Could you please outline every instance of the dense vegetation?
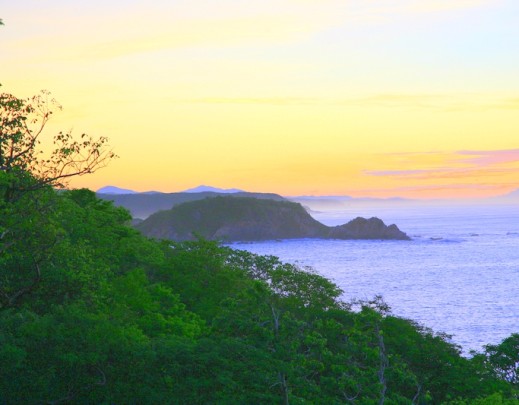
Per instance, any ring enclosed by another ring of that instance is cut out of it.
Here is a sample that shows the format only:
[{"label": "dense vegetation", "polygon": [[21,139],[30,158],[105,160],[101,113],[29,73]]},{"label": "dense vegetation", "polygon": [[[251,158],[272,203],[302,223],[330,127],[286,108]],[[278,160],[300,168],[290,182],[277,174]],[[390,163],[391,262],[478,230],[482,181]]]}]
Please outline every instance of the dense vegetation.
[{"label": "dense vegetation", "polygon": [[[24,153],[36,143],[21,144],[19,140],[28,139],[19,128],[26,120],[4,113],[0,136],[0,404],[104,403],[239,404],[412,404],[517,403],[518,387],[518,333],[468,359],[460,356],[459,348],[449,342],[448,337],[392,315],[382,300],[347,304],[340,301],[341,290],[331,282],[307,270],[274,259],[226,248],[205,240],[177,243],[150,241],[128,225],[131,215],[87,190],[57,191],[53,188],[61,181],[60,171],[31,171],[31,160],[24,160]],[[73,149],[62,147],[57,151],[63,162],[76,156]],[[18,107],[7,99],[6,110]]]},{"label": "dense vegetation", "polygon": [[[459,349],[448,341],[447,337],[390,314],[383,302],[377,299],[354,306],[340,302],[340,289],[316,274],[276,260],[229,249],[204,240],[171,245],[146,239],[127,225],[130,215],[84,189],[58,193],[45,187],[14,202],[2,203],[1,227],[7,233],[2,239],[0,329],[0,397],[4,403],[264,403],[382,403],[441,403],[459,398],[470,400],[477,397],[512,398],[518,387],[517,360],[519,334],[469,359],[460,356]],[[0,173],[5,193],[5,173]]]},{"label": "dense vegetation", "polygon": [[259,240],[312,237],[319,237],[327,235],[328,228],[310,216],[300,204],[287,201],[279,201],[246,197],[217,196],[217,197],[188,202],[178,205],[169,210],[157,212],[136,226],[147,236],[166,238],[179,241],[196,239],[194,233],[208,239],[213,239],[231,241]]},{"label": "dense vegetation", "polygon": [[355,239],[386,239],[409,240],[408,236],[395,225],[386,226],[379,218],[357,218],[339,226],[329,227],[317,221],[298,203],[287,201],[278,201],[265,198],[261,199],[248,197],[228,196],[216,196],[209,198],[187,202],[175,206],[169,210],[156,212],[145,220],[136,224],[136,228],[147,236],[178,241],[194,240],[199,236],[209,240],[234,241],[250,241],[301,238]]}]

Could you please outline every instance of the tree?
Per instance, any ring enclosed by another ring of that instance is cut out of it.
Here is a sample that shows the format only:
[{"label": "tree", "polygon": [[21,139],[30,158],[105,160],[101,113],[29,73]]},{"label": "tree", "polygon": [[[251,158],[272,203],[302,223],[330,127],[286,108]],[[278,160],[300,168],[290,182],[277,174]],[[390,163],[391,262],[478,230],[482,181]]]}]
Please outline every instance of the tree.
[{"label": "tree", "polygon": [[43,90],[40,94],[27,99],[21,99],[9,93],[0,93],[0,273],[2,277],[0,284],[0,310],[16,305],[23,296],[34,290],[41,280],[41,267],[51,249],[59,239],[58,230],[53,222],[53,213],[57,208],[56,194],[51,188],[64,188],[69,178],[94,172],[116,156],[107,146],[107,138],[103,137],[95,139],[83,133],[78,141],[68,132],[59,132],[53,139],[54,148],[40,148],[40,143],[44,135],[44,130],[55,109],[61,109],[60,105],[51,97],[49,92]]},{"label": "tree", "polygon": [[519,333],[515,333],[505,339],[500,343],[496,345],[485,345],[485,352],[487,365],[491,368],[498,377],[511,383],[514,387],[519,388]]},{"label": "tree", "polygon": [[[47,185],[57,188],[64,188],[71,177],[92,173],[98,169],[105,166],[108,161],[117,156],[107,148],[107,137],[94,138],[83,133],[79,139],[75,139],[70,132],[60,132],[53,137],[53,148],[48,151],[39,147],[45,127],[55,110],[63,109],[47,90],[37,95],[26,99],[21,99],[9,93],[0,93],[0,170],[7,175],[11,175],[11,186],[4,190],[4,201],[9,201],[24,193]],[[30,174],[34,181],[21,183],[18,178],[25,174]]]}]

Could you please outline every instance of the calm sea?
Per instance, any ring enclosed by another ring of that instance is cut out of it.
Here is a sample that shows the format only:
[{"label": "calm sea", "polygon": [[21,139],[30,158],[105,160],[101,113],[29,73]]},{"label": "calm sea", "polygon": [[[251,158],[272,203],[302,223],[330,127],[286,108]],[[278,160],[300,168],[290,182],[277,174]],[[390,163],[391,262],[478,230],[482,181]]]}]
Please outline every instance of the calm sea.
[{"label": "calm sea", "polygon": [[369,299],[379,293],[390,306],[393,314],[414,320],[434,330],[451,334],[453,342],[462,346],[464,352],[481,349],[483,345],[498,343],[510,334],[519,332],[519,207],[515,205],[502,205],[484,206],[388,204],[373,206],[351,206],[331,212],[312,212],[314,218],[328,225],[342,224],[358,216],[378,216],[387,224],[395,223],[411,237],[412,241],[352,241],[307,239],[263,242],[231,245],[232,247],[260,254],[277,256],[283,261],[311,267],[318,273],[334,281],[344,292],[344,299]]}]

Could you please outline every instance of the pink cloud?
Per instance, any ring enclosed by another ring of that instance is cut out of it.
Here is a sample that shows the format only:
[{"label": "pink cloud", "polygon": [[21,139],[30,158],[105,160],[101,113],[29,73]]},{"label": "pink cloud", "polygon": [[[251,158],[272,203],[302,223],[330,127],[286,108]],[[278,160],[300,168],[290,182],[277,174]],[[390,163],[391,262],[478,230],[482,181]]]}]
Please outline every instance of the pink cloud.
[{"label": "pink cloud", "polygon": [[500,175],[519,172],[519,168],[491,168],[479,166],[475,166],[468,168],[464,168],[444,167],[435,169],[421,170],[397,170],[375,171],[366,171],[363,173],[373,176],[398,177],[402,178],[417,179],[449,178],[457,178],[472,177],[476,175],[483,176],[500,176]]},{"label": "pink cloud", "polygon": [[511,149],[507,150],[483,151],[460,151],[456,154],[467,156],[474,156],[474,157],[467,159],[461,161],[465,163],[470,163],[479,166],[487,166],[506,163],[519,162],[519,149]]},{"label": "pink cloud", "polygon": [[[445,158],[442,160],[449,160],[457,166],[441,166],[428,169],[379,170],[368,170],[364,171],[365,174],[373,176],[410,178],[415,179],[450,178],[472,177],[476,175],[487,176],[499,176],[497,175],[519,172],[519,168],[513,167],[504,167],[500,165],[511,163],[519,162],[519,149],[507,149],[509,150],[480,151],[462,150],[453,154],[441,153],[435,153]],[[423,155],[423,153],[410,154],[413,155]],[[403,155],[393,153],[390,155]],[[459,167],[461,163],[465,167]]]}]

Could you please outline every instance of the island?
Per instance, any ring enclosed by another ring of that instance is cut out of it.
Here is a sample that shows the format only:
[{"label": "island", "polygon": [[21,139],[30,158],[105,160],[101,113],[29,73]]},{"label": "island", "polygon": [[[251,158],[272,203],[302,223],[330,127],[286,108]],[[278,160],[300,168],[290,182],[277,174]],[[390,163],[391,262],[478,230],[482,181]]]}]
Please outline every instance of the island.
[{"label": "island", "polygon": [[234,197],[220,196],[179,204],[168,210],[156,212],[134,226],[148,237],[178,241],[194,240],[199,237],[226,242],[313,238],[326,239],[372,239],[395,240],[410,240],[410,238],[395,225],[385,225],[383,221],[375,217],[368,219],[358,217],[343,225],[332,227],[327,226],[312,218],[300,203],[245,197]]}]

